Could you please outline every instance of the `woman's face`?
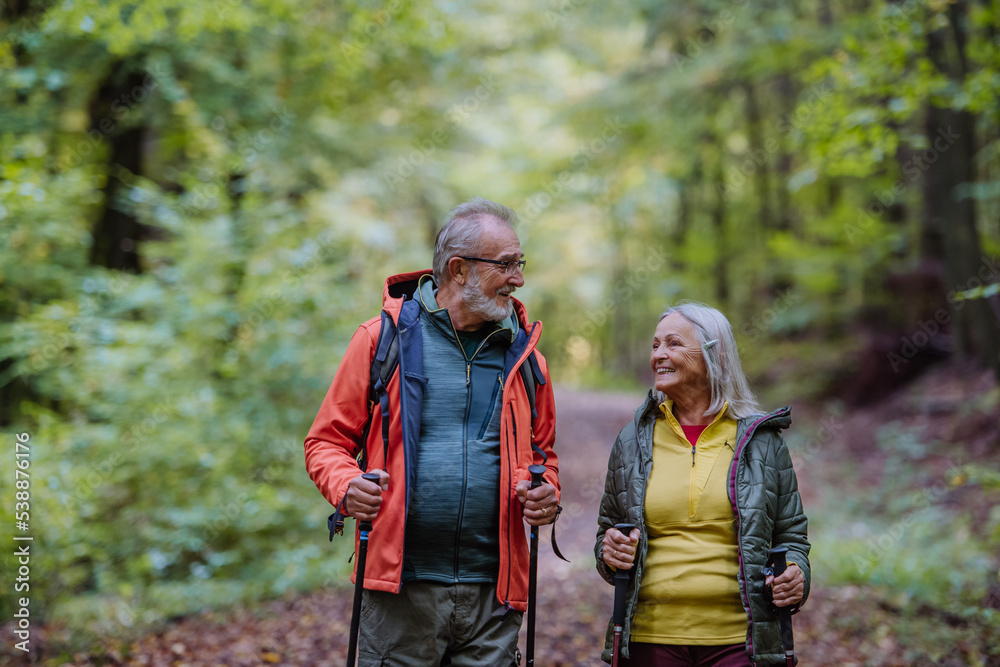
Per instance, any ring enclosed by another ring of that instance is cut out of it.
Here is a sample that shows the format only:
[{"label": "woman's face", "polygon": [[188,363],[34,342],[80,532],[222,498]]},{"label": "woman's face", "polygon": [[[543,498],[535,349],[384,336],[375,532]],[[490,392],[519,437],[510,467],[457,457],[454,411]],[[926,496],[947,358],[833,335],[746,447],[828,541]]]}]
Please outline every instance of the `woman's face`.
[{"label": "woman's face", "polygon": [[701,394],[710,395],[710,386],[707,375],[707,369],[694,325],[678,313],[674,312],[661,320],[655,330],[652,345],[650,363],[655,375],[655,388],[675,401],[682,397],[688,400]]}]

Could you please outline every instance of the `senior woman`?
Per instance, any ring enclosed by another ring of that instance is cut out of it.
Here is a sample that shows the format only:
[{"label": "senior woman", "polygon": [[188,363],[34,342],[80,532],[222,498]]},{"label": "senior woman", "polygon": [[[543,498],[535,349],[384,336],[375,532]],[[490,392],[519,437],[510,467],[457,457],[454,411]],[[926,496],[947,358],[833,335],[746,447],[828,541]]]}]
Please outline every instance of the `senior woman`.
[{"label": "senior woman", "polygon": [[[664,312],[653,334],[650,364],[655,374],[655,389],[620,433],[610,455],[595,550],[598,572],[611,584],[616,569],[636,569],[629,583],[620,664],[648,667],[691,665],[743,666],[785,662],[778,619],[764,593],[770,584],[774,605],[796,611],[809,593],[807,525],[792,464],[780,431],[790,425],[789,407],[762,414],[744,376],[730,324],[720,311],[698,303],[683,303]],[[787,546],[788,569],[776,579],[762,574],[770,547]],[[629,522],[639,527],[626,536],[612,526]],[[611,661],[611,625],[602,659]]]}]

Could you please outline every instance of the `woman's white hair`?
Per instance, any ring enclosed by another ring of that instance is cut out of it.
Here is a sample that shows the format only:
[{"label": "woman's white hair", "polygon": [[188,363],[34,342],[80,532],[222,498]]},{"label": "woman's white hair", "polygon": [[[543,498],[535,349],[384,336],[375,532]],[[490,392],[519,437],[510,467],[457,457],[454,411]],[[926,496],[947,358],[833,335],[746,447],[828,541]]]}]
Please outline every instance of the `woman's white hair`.
[{"label": "woman's white hair", "polygon": [[516,213],[512,209],[481,197],[477,197],[456,207],[448,214],[446,221],[436,238],[433,262],[433,271],[435,280],[439,286],[449,280],[448,262],[452,257],[477,255],[481,244],[481,232],[483,224],[488,218],[494,218],[505,223],[513,229],[517,221]]},{"label": "woman's white hair", "polygon": [[[761,412],[756,398],[750,388],[741,364],[732,328],[727,318],[719,310],[698,302],[685,301],[666,309],[660,316],[660,320],[676,312],[694,326],[706,364],[711,391],[711,402],[705,416],[718,414],[727,402],[729,417],[739,419]],[[666,396],[657,391],[658,400],[662,403]]]}]

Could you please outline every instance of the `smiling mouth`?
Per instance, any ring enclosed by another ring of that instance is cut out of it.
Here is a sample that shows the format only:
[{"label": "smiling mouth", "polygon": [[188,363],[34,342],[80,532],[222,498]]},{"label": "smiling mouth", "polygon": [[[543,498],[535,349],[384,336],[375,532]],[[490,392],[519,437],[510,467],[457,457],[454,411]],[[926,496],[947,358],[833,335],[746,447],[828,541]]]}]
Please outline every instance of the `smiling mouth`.
[{"label": "smiling mouth", "polygon": [[667,374],[671,374],[676,372],[677,369],[664,367],[656,368],[656,376],[663,376]]}]

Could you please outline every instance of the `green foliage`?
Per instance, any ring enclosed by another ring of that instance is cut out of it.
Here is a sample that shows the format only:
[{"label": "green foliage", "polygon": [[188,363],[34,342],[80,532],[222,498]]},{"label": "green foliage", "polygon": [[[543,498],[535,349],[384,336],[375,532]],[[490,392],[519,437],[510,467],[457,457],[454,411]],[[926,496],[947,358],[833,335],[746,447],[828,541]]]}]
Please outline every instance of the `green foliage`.
[{"label": "green foliage", "polygon": [[[31,434],[31,530],[36,542],[31,593],[38,619],[65,621],[90,631],[137,629],[201,607],[344,582],[351,541],[325,542],[325,516],[331,510],[305,474],[301,443],[354,326],[377,312],[383,269],[423,266],[427,260],[426,234],[405,223],[407,205],[391,219],[376,202],[386,192],[367,120],[376,91],[390,78],[403,89],[419,82],[434,59],[411,7],[396,2],[393,11],[326,4],[149,2],[32,6],[0,43],[0,93],[4,108],[0,141],[0,276],[0,353],[11,431]],[[136,219],[138,232],[112,240],[138,252],[141,274],[96,266],[90,254],[106,207]],[[151,139],[138,172],[113,161],[123,133],[140,127]],[[0,514],[7,539],[13,523],[13,488],[4,479]],[[402,128],[394,143],[408,147],[416,133]],[[374,42],[371,27],[398,34]],[[14,600],[5,593],[0,608],[8,615]],[[330,39],[358,50],[329,48]]]},{"label": "green foliage", "polygon": [[[968,71],[960,82],[928,62],[927,38],[947,17],[948,3],[831,4],[829,18],[812,5],[774,7],[722,0],[687,3],[579,3],[322,0],[28,2],[0,16],[0,424],[31,435],[32,531],[39,545],[31,591],[43,614],[95,634],[143,627],[194,609],[345,581],[350,541],[325,542],[326,505],[304,473],[300,445],[355,326],[377,313],[384,276],[429,265],[435,227],[454,203],[482,194],[518,209],[529,282],[519,293],[546,328],[542,346],[558,381],[631,387],[648,380],[648,338],[665,301],[708,300],[731,316],[749,372],[770,406],[823,393],[860,344],[852,323],[866,310],[893,310],[898,326],[911,327],[884,286],[886,275],[918,265],[924,254],[920,180],[906,174],[905,151],[926,151],[935,138],[922,124],[928,102],[976,115],[978,178],[959,191],[976,200],[981,247],[993,255],[1000,249],[997,122],[1000,62],[995,3],[969,9]],[[879,581],[909,586],[934,601],[948,590],[978,591],[970,582],[935,584],[925,566],[890,556],[878,562]],[[930,516],[958,529],[969,521],[935,505],[901,537],[914,549],[930,537]],[[981,548],[959,553],[939,544],[933,552],[946,562],[982,572]],[[0,538],[10,539],[14,490],[6,476],[0,485]],[[881,530],[874,524],[830,551],[838,563]],[[915,498],[886,493],[889,527]],[[851,582],[848,561],[828,568]],[[904,204],[901,219],[878,211]],[[997,481],[965,472],[985,488]]]},{"label": "green foliage", "polygon": [[[893,592],[894,603],[905,608],[919,603],[965,616],[980,614],[980,602],[996,579],[1000,541],[1000,498],[995,471],[975,471],[969,466],[951,466],[943,475],[935,472],[941,466],[929,467],[928,462],[937,460],[946,449],[941,443],[925,442],[913,431],[891,421],[878,430],[879,449],[885,460],[880,485],[850,494],[837,503],[828,503],[810,519],[817,570],[821,581],[828,584],[867,584]],[[971,506],[952,500],[972,485],[982,485],[968,490],[979,498]],[[856,477],[870,472],[845,464],[838,477]],[[988,507],[986,526],[973,513],[972,507]]]},{"label": "green foliage", "polygon": [[974,539],[969,517],[930,506],[923,510],[913,510],[888,523],[853,523],[848,534],[834,530],[823,516],[811,521],[816,538],[814,545],[817,571],[824,572],[821,582],[832,585],[855,584],[871,585],[893,591],[898,605],[905,607],[921,603],[962,613],[977,611],[996,571],[995,544]]}]

